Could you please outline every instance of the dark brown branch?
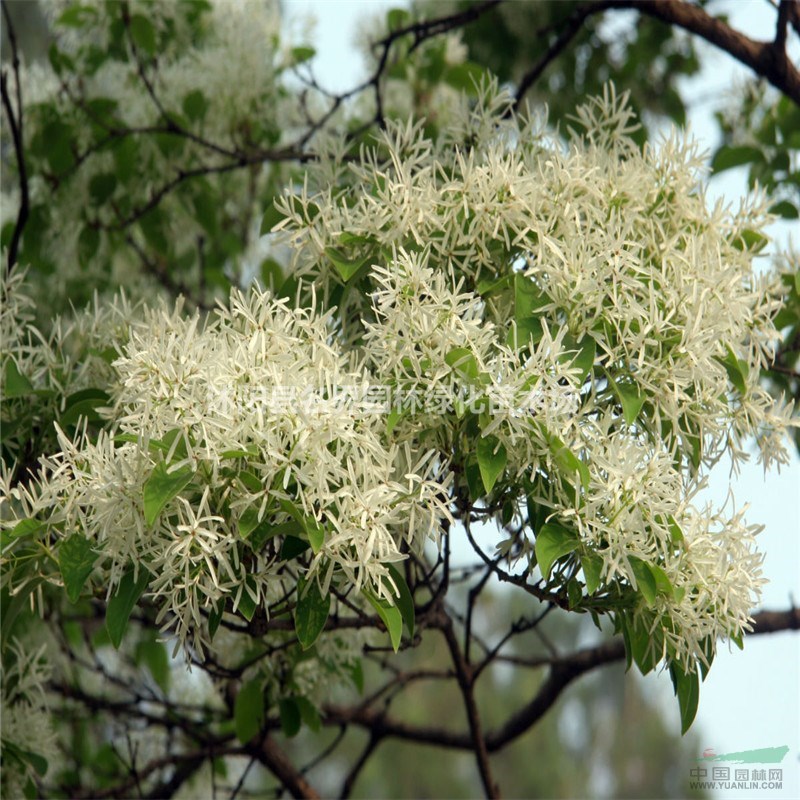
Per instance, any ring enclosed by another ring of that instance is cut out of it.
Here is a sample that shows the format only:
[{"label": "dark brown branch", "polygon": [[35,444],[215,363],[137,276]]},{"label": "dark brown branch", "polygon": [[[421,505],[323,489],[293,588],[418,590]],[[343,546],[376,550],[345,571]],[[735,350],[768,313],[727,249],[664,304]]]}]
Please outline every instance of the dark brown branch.
[{"label": "dark brown branch", "polygon": [[[589,671],[624,658],[625,652],[623,640],[616,638],[595,647],[585,649],[564,657],[549,660],[550,673],[532,700],[499,728],[484,735],[488,753],[500,750],[532,727],[552,706],[566,687],[574,680]],[[418,726],[389,718],[386,714],[372,709],[339,707],[330,705],[325,708],[325,724],[355,724],[383,737],[392,737],[445,748],[473,750],[472,735],[467,731],[455,731],[436,727]],[[800,629],[800,608],[793,607],[784,611],[762,611],[754,616],[754,629],[750,636]]]},{"label": "dark brown branch", "polygon": [[344,780],[340,794],[340,797],[344,800],[350,797],[356,781],[362,770],[382,740],[383,736],[374,732],[370,736],[366,745]]},{"label": "dark brown branch", "polygon": [[20,192],[20,204],[9,247],[7,267],[8,273],[12,271],[17,262],[21,237],[29,215],[29,193],[27,172],[24,149],[23,112],[19,71],[20,63],[15,32],[7,4],[7,0],[2,0],[2,12],[7,31],[12,54],[12,68],[14,73],[16,102],[17,110],[15,115],[9,91],[7,71],[3,70],[0,80],[0,91],[2,95],[2,103],[9,121],[15,156],[17,163]]},{"label": "dark brown branch", "polygon": [[588,18],[593,15],[604,11],[608,3],[599,3],[595,5],[579,6],[567,20],[563,28],[553,42],[532,67],[521,79],[515,98],[514,108],[519,109],[523,98],[532,85],[536,82],[549,65],[563,52],[573,39],[577,35]]},{"label": "dark brown branch", "polygon": [[483,732],[474,692],[474,684],[472,672],[461,651],[451,620],[445,616],[443,620],[442,631],[448,646],[453,664],[455,668],[457,680],[463,699],[468,721],[472,746],[485,794],[487,798],[500,798],[499,788],[492,775],[488,754],[487,745]]},{"label": "dark brown branch", "polygon": [[166,109],[157,94],[152,81],[148,78],[140,52],[131,33],[131,18],[127,4],[122,4],[121,8],[122,20],[128,37],[129,43],[139,77],[143,84],[148,95],[165,123],[166,132],[181,136],[219,154],[229,157],[238,157],[237,153],[208,140],[194,133],[178,123]]},{"label": "dark brown branch", "polygon": [[774,48],[780,52],[785,52],[787,35],[787,28],[789,20],[790,9],[792,5],[797,5],[797,0],[780,0],[778,11],[778,15],[776,27],[776,33],[774,43]]},{"label": "dark brown branch", "polygon": [[273,774],[290,793],[295,798],[305,798],[312,799],[321,797],[318,793],[289,759],[271,737],[267,736],[259,743],[250,744],[246,747],[247,753],[255,758]]},{"label": "dark brown branch", "polygon": [[[769,82],[800,106],[800,72],[789,60],[785,50],[785,38],[776,36],[776,41],[761,42],[754,40],[735,30],[721,20],[714,17],[698,6],[679,0],[618,0],[613,7],[632,8],[671,25],[675,25],[697,35],[728,53]],[[784,16],[788,19],[788,2],[781,2]]]},{"label": "dark brown branch", "polygon": [[413,50],[426,40],[463,26],[478,19],[483,15],[500,4],[503,0],[483,0],[483,2],[474,3],[461,12],[428,20],[419,21],[398,29],[378,43],[384,45],[390,45],[396,40],[410,34],[414,37]]},{"label": "dark brown branch", "polygon": [[791,19],[793,26],[799,15],[796,0],[784,0],[780,3],[777,33],[774,41],[757,41],[732,28],[722,20],[712,16],[699,6],[682,0],[600,0],[577,7],[556,39],[528,73],[521,80],[515,103],[519,107],[523,96],[549,65],[567,47],[589,17],[608,11],[632,9],[694,34],[724,51],[765,79],[800,106],[800,70],[790,62],[785,49],[787,24]]},{"label": "dark brown branch", "polygon": [[309,154],[301,152],[291,148],[284,148],[279,150],[265,151],[252,155],[240,155],[230,162],[213,165],[206,165],[190,169],[179,169],[173,178],[152,193],[148,201],[114,224],[103,226],[106,230],[112,230],[119,231],[124,230],[157,206],[165,196],[183,183],[194,178],[215,174],[224,174],[244,167],[267,162],[278,162],[295,161],[302,163],[309,161],[313,157]]}]

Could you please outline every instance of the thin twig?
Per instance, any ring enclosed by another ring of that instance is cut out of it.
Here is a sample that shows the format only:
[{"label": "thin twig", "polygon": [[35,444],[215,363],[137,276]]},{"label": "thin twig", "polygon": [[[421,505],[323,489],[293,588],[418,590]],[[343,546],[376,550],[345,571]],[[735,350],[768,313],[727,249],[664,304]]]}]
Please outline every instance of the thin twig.
[{"label": "thin twig", "polygon": [[2,12],[7,31],[12,54],[12,67],[14,74],[17,111],[15,115],[9,92],[7,71],[3,70],[0,79],[0,91],[2,95],[2,103],[7,115],[11,132],[18,172],[18,179],[20,190],[20,204],[8,251],[7,271],[9,275],[17,262],[21,237],[29,215],[29,192],[27,170],[24,149],[23,108],[19,71],[20,63],[15,32],[6,0],[2,0]]}]

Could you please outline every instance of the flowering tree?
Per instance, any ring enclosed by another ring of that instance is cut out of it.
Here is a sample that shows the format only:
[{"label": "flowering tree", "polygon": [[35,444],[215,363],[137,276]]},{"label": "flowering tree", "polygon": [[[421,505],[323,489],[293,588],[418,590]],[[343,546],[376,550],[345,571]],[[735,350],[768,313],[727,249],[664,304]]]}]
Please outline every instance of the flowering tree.
[{"label": "flowering tree", "polygon": [[[782,344],[776,317],[798,290],[793,277],[755,273],[752,261],[767,243],[768,198],[756,193],[734,210],[706,202],[697,147],[679,133],[641,147],[627,97],[610,86],[578,106],[567,130],[556,130],[470,61],[454,32],[497,4],[483,3],[423,21],[392,11],[377,41],[372,76],[346,95],[326,95],[307,66],[313,49],[281,42],[275,9],[252,4],[50,3],[45,6],[57,34],[46,66],[16,61],[2,73],[7,180],[2,324],[3,791],[10,796],[171,796],[198,781],[219,782],[234,755],[262,765],[295,797],[318,792],[284,742],[302,730],[339,729],[320,760],[353,728],[368,731],[368,744],[335,793],[348,794],[374,749],[387,738],[472,751],[486,796],[499,794],[489,758],[535,725],[574,679],[611,660],[670,672],[686,731],[719,641],[800,625],[796,610],[753,614],[762,581],[754,527],[740,511],[697,506],[708,469],[725,454],[740,462],[753,441],[766,468],[784,462],[791,409],[760,383]],[[509,659],[508,646],[557,614],[589,615],[603,635],[591,648]],[[526,703],[489,728],[476,693],[482,677],[508,664],[545,673]],[[456,684],[464,708],[464,725],[409,722],[389,707],[421,680]],[[527,597],[523,618],[487,620],[483,599],[494,582]],[[699,33],[723,25],[699,10],[660,0],[656,16]],[[797,71],[741,56],[796,101]],[[438,638],[449,665],[431,670],[399,652]],[[794,9],[781,3],[778,54]],[[241,792],[247,771],[228,790]]]}]

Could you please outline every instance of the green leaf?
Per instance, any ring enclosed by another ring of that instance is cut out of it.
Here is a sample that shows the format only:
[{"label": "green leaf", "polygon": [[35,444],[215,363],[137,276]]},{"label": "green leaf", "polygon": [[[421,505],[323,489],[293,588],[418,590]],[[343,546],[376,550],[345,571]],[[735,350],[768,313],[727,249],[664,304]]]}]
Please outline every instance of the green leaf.
[{"label": "green leaf", "polygon": [[255,473],[245,470],[242,471],[238,473],[238,478],[248,491],[255,493],[259,493],[264,488],[261,480]]},{"label": "green leaf", "polygon": [[261,685],[261,680],[257,678],[244,683],[236,697],[234,704],[234,730],[237,738],[242,744],[246,744],[252,739],[259,734],[264,723],[264,696]]},{"label": "green leaf", "polygon": [[722,146],[714,156],[712,162],[712,170],[715,174],[735,167],[754,162],[764,162],[764,154],[762,150],[758,148],[747,146],[732,147],[728,146]]},{"label": "green leaf", "polygon": [[234,449],[222,451],[220,454],[220,458],[225,459],[250,458],[256,457],[258,453],[257,448],[250,448],[246,449]]},{"label": "green leaf", "polygon": [[406,410],[404,409],[393,408],[387,415],[386,430],[387,435],[391,436],[396,426],[406,414]]},{"label": "green leaf", "polygon": [[318,553],[324,542],[325,532],[324,528],[314,517],[304,514],[302,510],[289,500],[281,500],[281,508],[288,513],[301,525],[307,536],[310,544],[314,553]]},{"label": "green leaf", "polygon": [[325,254],[333,264],[340,277],[346,282],[350,281],[371,259],[370,255],[354,259],[350,259],[336,248],[330,247],[325,248]]},{"label": "green leaf", "polygon": [[648,564],[649,569],[655,581],[657,592],[660,594],[672,597],[675,597],[675,588],[663,568],[656,564]]},{"label": "green leaf", "polygon": [[91,572],[99,554],[93,551],[90,541],[80,533],[74,533],[60,544],[58,552],[59,565],[63,578],[68,599],[73,603],[77,603],[86,580]]},{"label": "green leaf", "polygon": [[488,436],[477,440],[476,453],[482,481],[487,493],[491,492],[497,480],[504,470],[507,463],[507,452],[505,447],[495,436]]},{"label": "green leaf", "polygon": [[747,381],[749,374],[749,367],[747,363],[737,357],[730,345],[727,345],[727,355],[723,358],[717,358],[717,361],[724,366],[728,375],[729,379],[734,386],[742,395],[746,394],[747,388]]},{"label": "green leaf", "polygon": [[487,73],[483,67],[475,63],[467,61],[460,64],[454,65],[446,68],[443,76],[444,82],[458,90],[464,92],[468,95],[476,95]]},{"label": "green leaf", "polygon": [[506,345],[517,350],[537,343],[541,340],[544,332],[543,326],[540,319],[535,317],[519,320],[514,322],[509,329],[506,341]]},{"label": "green leaf", "polygon": [[310,547],[309,543],[304,540],[294,536],[287,536],[284,540],[281,548],[280,555],[280,560],[292,560],[304,552]]},{"label": "green leaf", "polygon": [[573,336],[567,335],[563,339],[565,348],[568,352],[561,357],[560,361],[570,363],[575,368],[580,370],[578,379],[578,383],[583,383],[594,365],[596,354],[596,343],[593,337],[589,336],[585,336],[578,342]]},{"label": "green leaf", "polygon": [[131,37],[136,46],[144,51],[149,55],[153,55],[156,50],[156,35],[155,30],[150,20],[142,15],[136,14],[130,17],[130,29]]},{"label": "green leaf", "polygon": [[520,274],[516,274],[514,286],[515,290],[515,318],[518,324],[523,320],[538,316],[542,308],[550,303],[550,299],[538,286],[533,280]]},{"label": "green leaf", "polygon": [[282,731],[289,738],[294,737],[299,732],[301,725],[301,712],[295,698],[282,698],[279,702],[279,714]]},{"label": "green leaf", "polygon": [[399,594],[396,599],[396,605],[400,612],[405,623],[410,638],[413,639],[415,626],[415,608],[413,598],[404,576],[393,564],[388,564],[387,568],[398,590]]},{"label": "green leaf", "polygon": [[295,697],[294,699],[298,707],[302,720],[312,731],[317,732],[321,729],[322,725],[319,712],[315,706],[305,697]]},{"label": "green leaf", "polygon": [[481,475],[481,471],[477,461],[473,462],[468,462],[465,466],[465,474],[467,482],[470,499],[474,501],[479,499],[485,495],[486,491]]},{"label": "green leaf", "polygon": [[97,13],[97,9],[87,6],[77,4],[71,6],[60,15],[56,21],[56,25],[79,28],[90,22],[95,20]]},{"label": "green leaf", "polygon": [[97,204],[105,203],[113,194],[117,185],[117,179],[115,175],[111,173],[95,174],[89,182],[89,191],[93,201]]},{"label": "green leaf", "polygon": [[202,91],[198,90],[191,90],[184,98],[182,102],[182,108],[185,115],[192,121],[200,121],[205,117],[209,104]]},{"label": "green leaf", "polygon": [[647,396],[641,391],[635,380],[627,376],[615,380],[613,376],[607,372],[607,376],[610,383],[622,406],[624,419],[628,425],[632,425],[637,418],[643,406]]},{"label": "green leaf", "polygon": [[100,247],[100,232],[94,228],[87,225],[81,231],[78,238],[78,254],[80,262],[85,264],[95,257]]},{"label": "green leaf", "polygon": [[696,715],[699,701],[699,676],[697,672],[686,673],[677,663],[673,662],[670,666],[670,672],[675,692],[678,699],[681,719],[681,732],[683,736],[689,729]]},{"label": "green leaf", "polygon": [[655,632],[651,632],[641,621],[637,620],[628,626],[628,643],[631,649],[631,654],[642,675],[646,675],[656,667],[661,654],[661,639]]},{"label": "green leaf", "polygon": [[316,55],[316,51],[313,47],[307,46],[298,46],[291,49],[293,64],[298,65],[310,60]]},{"label": "green leaf", "polygon": [[360,660],[357,660],[352,663],[344,667],[354,686],[359,693],[359,694],[363,694],[364,688],[364,681],[363,668]]},{"label": "green leaf", "polygon": [[383,622],[389,634],[391,643],[395,652],[397,652],[401,641],[403,624],[403,618],[399,609],[395,606],[389,604],[386,600],[377,598],[370,591],[364,591],[365,596],[376,611]]},{"label": "green leaf", "polygon": [[46,527],[44,524],[38,520],[30,518],[26,518],[17,522],[14,527],[0,532],[0,545],[3,549],[13,541],[18,539],[30,537]]},{"label": "green leaf", "polygon": [[295,614],[295,628],[299,642],[304,650],[308,649],[314,644],[324,628],[330,612],[331,598],[329,593],[322,595],[315,579],[308,583],[303,579],[299,579],[297,588],[298,598]]},{"label": "green leaf", "polygon": [[266,258],[262,261],[260,270],[261,274],[261,282],[264,288],[276,293],[285,282],[285,279],[281,265],[274,259],[270,258]]},{"label": "green leaf", "polygon": [[769,239],[764,235],[756,231],[749,229],[744,229],[737,237],[733,239],[731,243],[734,248],[740,251],[746,250],[757,254],[767,246]]},{"label": "green leaf", "polygon": [[211,639],[212,641],[221,623],[224,612],[225,605],[224,601],[219,601],[217,604],[213,605],[208,616],[208,628],[210,641]]},{"label": "green leaf", "polygon": [[389,32],[392,32],[400,29],[408,25],[411,20],[411,14],[407,9],[399,8],[392,8],[387,13],[387,28]]},{"label": "green leaf", "polygon": [[168,502],[178,495],[193,479],[195,473],[188,465],[169,472],[166,464],[162,461],[157,464],[144,486],[144,506],[145,518],[148,525],[152,525]]},{"label": "green leaf", "polygon": [[151,577],[148,571],[140,565],[138,572],[138,579],[134,578],[135,570],[131,567],[123,577],[115,593],[108,602],[106,613],[106,628],[110,639],[115,649],[119,648],[127,628],[130,616],[134,608],[145,591]]},{"label": "green leaf", "polygon": [[471,382],[475,382],[478,378],[479,374],[479,370],[477,362],[471,350],[464,347],[457,347],[450,350],[445,356],[445,362],[449,366],[462,377]]},{"label": "green leaf", "polygon": [[62,427],[76,424],[81,417],[85,417],[91,421],[100,419],[95,409],[109,405],[110,401],[109,395],[102,390],[90,388],[76,392],[66,398],[64,410],[59,420]]},{"label": "green leaf", "polygon": [[136,649],[136,664],[145,664],[158,685],[165,693],[169,691],[170,679],[170,666],[166,647],[164,643],[153,640],[146,640],[138,643]]},{"label": "green leaf", "polygon": [[262,220],[260,232],[262,236],[270,233],[277,224],[286,218],[284,213],[277,209],[273,200],[267,207],[262,218]]},{"label": "green leaf", "polygon": [[648,606],[652,606],[655,602],[657,591],[656,579],[652,572],[648,563],[636,557],[630,556],[629,561],[636,580],[638,591],[644,598]]},{"label": "green leaf", "polygon": [[567,591],[568,605],[569,609],[576,609],[580,604],[583,598],[581,587],[578,581],[574,578],[567,581]]},{"label": "green leaf", "polygon": [[549,442],[554,461],[559,469],[572,477],[578,474],[581,484],[584,489],[588,489],[591,478],[588,468],[558,437],[553,436],[549,436]]},{"label": "green leaf", "polygon": [[242,513],[238,522],[239,535],[246,540],[259,524],[258,517],[258,511],[254,508],[247,508]]},{"label": "green leaf", "polygon": [[4,370],[3,389],[3,399],[7,398],[20,397],[32,394],[34,390],[32,385],[26,377],[20,373],[14,360],[10,357],[6,362]]},{"label": "green leaf", "polygon": [[797,206],[790,202],[784,200],[773,205],[769,210],[771,214],[777,215],[785,219],[797,219],[800,215]]},{"label": "green leaf", "polygon": [[512,275],[507,275],[501,278],[496,277],[479,280],[476,286],[476,292],[482,296],[490,296],[510,287],[516,276]]},{"label": "green leaf", "polygon": [[[12,742],[5,739],[2,742],[2,751],[4,756],[11,756],[24,766],[29,765],[41,776],[47,775],[48,767],[48,763],[46,759],[38,754],[21,748]],[[33,796],[39,796],[36,791]]]},{"label": "green leaf", "polygon": [[140,158],[140,150],[139,145],[134,137],[124,137],[111,144],[115,165],[115,171],[119,181],[126,182],[135,174]]},{"label": "green leaf", "polygon": [[318,521],[311,517],[304,518],[304,526],[313,552],[317,554],[320,550],[324,542],[325,532],[323,527]]},{"label": "green leaf", "polygon": [[46,158],[52,172],[58,175],[66,172],[74,165],[74,158],[70,143],[75,142],[75,135],[73,129],[62,121],[55,121],[47,124],[42,133],[43,140],[47,143]]},{"label": "green leaf", "polygon": [[556,560],[576,550],[579,545],[579,538],[575,532],[553,523],[545,523],[536,534],[535,545],[535,551],[539,567],[544,579],[548,580],[552,567]]},{"label": "green leaf", "polygon": [[684,541],[684,536],[680,526],[672,515],[668,515],[667,521],[671,537],[673,544],[678,544]]},{"label": "green leaf", "polygon": [[[256,593],[256,585],[254,580],[251,576],[244,574],[243,579],[245,584],[242,588],[238,603],[233,610],[239,613],[249,622],[253,619],[257,606],[256,602],[253,598]],[[253,590],[252,594],[247,590],[247,586]]]},{"label": "green leaf", "polygon": [[290,520],[276,525],[264,519],[251,533],[248,540],[251,547],[254,552],[260,552],[267,540],[277,536],[286,536],[295,534],[302,531],[301,526],[294,520]]},{"label": "green leaf", "polygon": [[599,556],[592,554],[585,554],[581,556],[581,564],[585,581],[587,594],[591,595],[600,587],[603,560]]}]

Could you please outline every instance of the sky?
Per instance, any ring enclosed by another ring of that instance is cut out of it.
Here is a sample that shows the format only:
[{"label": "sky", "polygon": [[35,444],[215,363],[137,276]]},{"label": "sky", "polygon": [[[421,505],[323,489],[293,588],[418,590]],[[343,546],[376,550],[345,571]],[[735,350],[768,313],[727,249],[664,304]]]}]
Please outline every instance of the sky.
[{"label": "sky", "polygon": [[[718,791],[716,796],[741,800],[753,797],[781,799],[800,797],[800,635],[791,632],[747,638],[744,653],[721,644],[715,664],[702,688],[695,731],[699,732],[702,748],[712,748],[718,754],[786,745],[791,750],[779,766],[783,769],[783,787],[758,793],[734,790]],[[749,464],[731,479],[729,463],[720,463],[711,475],[705,498],[716,505],[724,504],[732,490],[737,508],[749,503],[748,520],[765,526],[759,544],[765,555],[764,572],[769,581],[763,593],[763,607],[776,610],[788,608],[792,599],[800,602],[800,461],[793,451],[792,463],[779,473],[771,472],[765,477],[757,463]],[[323,87],[337,92],[354,86],[364,73],[359,51],[354,45],[358,23],[371,14],[381,13],[402,3],[379,0],[284,0],[285,15],[292,30],[302,29],[297,21],[313,13],[317,21],[312,38],[318,54],[314,63],[315,74]],[[703,45],[704,70],[700,76],[686,80],[682,89],[690,100],[689,129],[711,153],[717,144],[717,130],[713,115],[728,92],[735,91],[735,79],[748,73],[724,53]],[[717,0],[710,8],[728,13],[732,25],[753,37],[767,39],[774,35],[775,12],[767,0]],[[731,203],[747,192],[746,169],[732,170],[709,181],[709,200],[722,196]],[[655,694],[672,729],[681,727],[668,676],[646,678],[645,689]],[[783,243],[793,231],[786,223],[775,226],[772,234]],[[688,784],[689,770],[697,764],[686,764],[686,779]],[[800,230],[793,233],[796,242],[800,241]]]}]

